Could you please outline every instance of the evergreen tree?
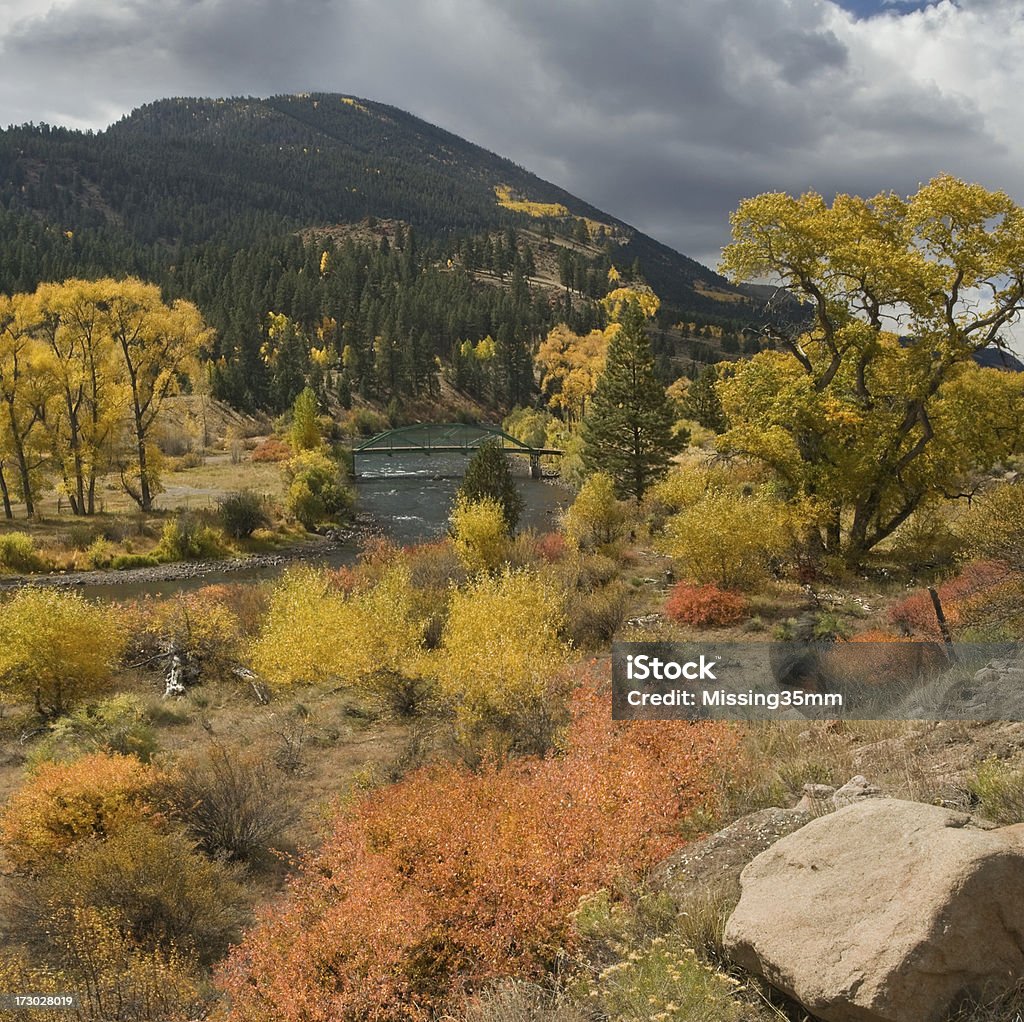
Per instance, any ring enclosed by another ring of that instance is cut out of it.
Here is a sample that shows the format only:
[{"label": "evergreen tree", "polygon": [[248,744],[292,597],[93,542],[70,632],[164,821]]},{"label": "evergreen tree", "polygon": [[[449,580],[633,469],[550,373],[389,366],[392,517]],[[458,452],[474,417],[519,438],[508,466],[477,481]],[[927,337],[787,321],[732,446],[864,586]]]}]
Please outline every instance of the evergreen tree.
[{"label": "evergreen tree", "polygon": [[720,434],[726,429],[727,421],[716,387],[719,379],[718,367],[712,364],[705,367],[690,386],[687,392],[683,406],[683,415]]},{"label": "evergreen tree", "polygon": [[505,520],[510,532],[514,531],[523,510],[524,503],[499,441],[495,439],[484,442],[470,461],[456,496],[456,500],[462,499],[471,502],[476,502],[490,497],[501,505]]},{"label": "evergreen tree", "polygon": [[623,315],[620,329],[609,343],[606,366],[598,380],[582,430],[584,466],[591,472],[604,471],[614,477],[618,494],[632,496],[638,503],[652,483],[666,474],[672,456],[681,450],[687,438],[674,431],[674,408],[663,386],[657,379],[652,351],[646,333],[644,315],[638,303],[630,301]]}]

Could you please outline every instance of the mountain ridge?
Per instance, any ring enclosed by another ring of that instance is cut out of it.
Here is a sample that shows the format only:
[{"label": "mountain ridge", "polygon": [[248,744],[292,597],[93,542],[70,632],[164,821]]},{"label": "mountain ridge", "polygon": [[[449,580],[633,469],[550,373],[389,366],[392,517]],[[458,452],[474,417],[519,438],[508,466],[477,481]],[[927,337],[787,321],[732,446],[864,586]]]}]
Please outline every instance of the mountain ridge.
[{"label": "mountain ridge", "polygon": [[244,225],[249,234],[260,234],[272,220],[296,229],[359,221],[367,216],[401,218],[431,236],[530,224],[528,215],[501,208],[494,188],[506,185],[532,202],[564,205],[570,216],[607,224],[622,236],[613,247],[615,262],[639,261],[645,278],[668,304],[681,312],[728,318],[755,314],[752,297],[703,265],[500,155],[394,106],[336,93],[305,93],[264,98],[170,98],[142,105],[98,133],[24,124],[0,132],[0,207],[60,222],[61,229],[100,228],[122,232],[144,245],[194,244],[210,241]]}]

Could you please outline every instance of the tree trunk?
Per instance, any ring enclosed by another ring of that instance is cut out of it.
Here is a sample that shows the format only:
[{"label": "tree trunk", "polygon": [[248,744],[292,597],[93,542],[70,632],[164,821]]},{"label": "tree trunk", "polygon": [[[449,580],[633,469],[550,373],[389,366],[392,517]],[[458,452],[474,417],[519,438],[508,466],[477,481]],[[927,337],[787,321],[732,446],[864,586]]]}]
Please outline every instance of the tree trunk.
[{"label": "tree trunk", "polygon": [[151,512],[153,500],[148,475],[147,457],[145,439],[145,432],[142,426],[140,416],[136,414],[137,453],[140,476],[140,509],[144,512]]},{"label": "tree trunk", "polygon": [[23,497],[26,507],[26,517],[31,518],[35,513],[30,474],[24,446],[24,438],[28,435],[28,431],[22,434],[18,426],[17,418],[15,414],[13,400],[8,398],[8,408],[11,427],[11,433]]},{"label": "tree trunk", "polygon": [[9,520],[13,519],[13,510],[11,504],[7,483],[4,475],[2,463],[0,463],[0,496],[2,496],[2,500],[5,518]]}]

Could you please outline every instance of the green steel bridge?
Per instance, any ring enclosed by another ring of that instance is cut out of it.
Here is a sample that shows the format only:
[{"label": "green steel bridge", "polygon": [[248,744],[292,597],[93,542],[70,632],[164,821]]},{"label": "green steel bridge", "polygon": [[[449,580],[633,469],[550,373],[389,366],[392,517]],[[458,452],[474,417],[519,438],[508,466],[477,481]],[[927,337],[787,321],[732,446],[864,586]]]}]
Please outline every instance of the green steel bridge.
[{"label": "green steel bridge", "polygon": [[401,427],[378,434],[355,447],[352,452],[352,474],[358,477],[360,461],[369,457],[417,454],[428,455],[444,453],[472,454],[484,443],[497,440],[505,453],[527,456],[530,460],[531,475],[536,479],[541,476],[540,457],[545,456],[557,456],[562,454],[561,450],[550,448],[535,448],[512,436],[497,426],[457,423],[421,424]]}]

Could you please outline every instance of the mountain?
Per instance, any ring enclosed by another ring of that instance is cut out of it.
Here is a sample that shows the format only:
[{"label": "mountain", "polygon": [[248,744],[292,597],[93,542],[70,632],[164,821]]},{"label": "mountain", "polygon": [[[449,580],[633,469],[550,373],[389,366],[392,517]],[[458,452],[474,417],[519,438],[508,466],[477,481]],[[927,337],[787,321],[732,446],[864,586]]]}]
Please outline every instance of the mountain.
[{"label": "mountain", "polygon": [[[705,267],[504,158],[396,108],[353,97],[330,94],[306,94],[262,99],[169,99],[143,106],[98,134],[44,126],[20,126],[0,132],[0,211],[29,217],[60,232],[93,232],[90,258],[103,260],[94,249],[131,246],[136,263],[160,262],[163,255],[217,240],[248,245],[276,232],[358,222],[369,217],[404,221],[427,239],[515,228],[556,232],[584,220],[617,267],[638,265],[645,279],[674,312],[735,320],[753,315],[752,297]],[[33,267],[14,267],[7,259],[0,284],[30,285]]]}]

